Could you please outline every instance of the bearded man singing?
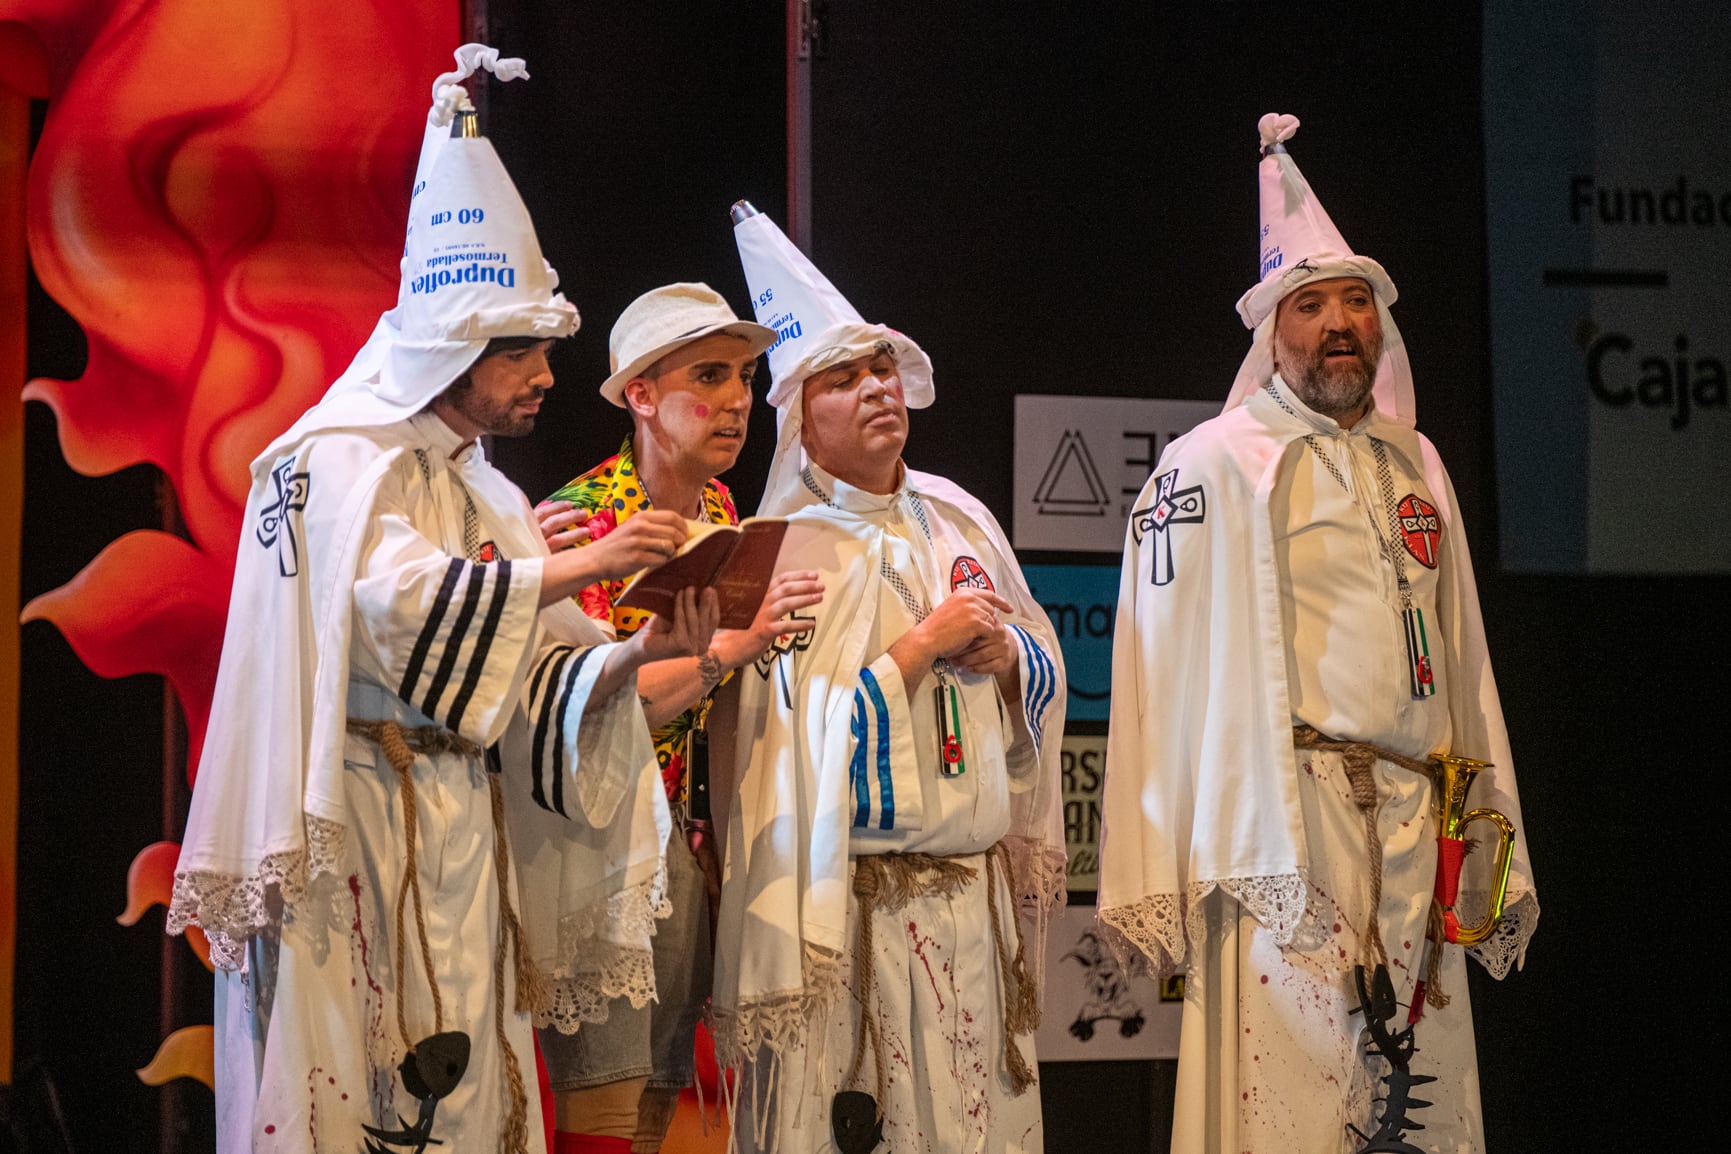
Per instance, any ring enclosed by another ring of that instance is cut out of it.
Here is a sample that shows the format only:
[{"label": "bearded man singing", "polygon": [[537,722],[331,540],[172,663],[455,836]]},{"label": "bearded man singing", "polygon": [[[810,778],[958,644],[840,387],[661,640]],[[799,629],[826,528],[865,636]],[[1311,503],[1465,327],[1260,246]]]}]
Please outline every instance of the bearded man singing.
[{"label": "bearded man singing", "polygon": [[[1223,413],[1171,444],[1132,510],[1120,589],[1105,793],[1100,919],[1162,974],[1187,973],[1172,1151],[1272,1154],[1484,1149],[1463,945],[1431,911],[1441,862],[1428,756],[1442,750],[1495,764],[1481,773],[1471,804],[1494,808],[1522,827],[1513,770],[1454,493],[1433,445],[1415,431],[1410,367],[1389,310],[1396,291],[1380,264],[1348,248],[1284,148],[1298,121],[1271,115],[1261,122],[1262,277],[1237,306],[1256,336]],[[1523,837],[1509,847],[1508,908],[1499,931],[1470,952],[1499,979],[1523,954],[1539,913]],[[1490,903],[1489,852],[1476,855],[1454,905],[1470,926]]]}]

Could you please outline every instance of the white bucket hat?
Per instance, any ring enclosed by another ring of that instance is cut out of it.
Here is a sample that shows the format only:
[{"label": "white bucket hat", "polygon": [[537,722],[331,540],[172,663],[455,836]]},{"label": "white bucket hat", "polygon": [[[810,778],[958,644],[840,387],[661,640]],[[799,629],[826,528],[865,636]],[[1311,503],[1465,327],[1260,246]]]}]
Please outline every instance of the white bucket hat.
[{"label": "white bucket hat", "polygon": [[524,62],[481,44],[466,44],[455,52],[458,68],[437,77],[411,196],[397,307],[383,314],[366,344],[321,400],[258,458],[272,462],[291,444],[320,429],[369,427],[393,423],[421,410],[475,363],[491,339],[499,337],[559,338],[571,335],[579,325],[578,310],[557,291],[558,275],[544,259],[527,210],[489,140],[473,133],[473,109],[460,82],[483,68],[502,80],[528,78]]},{"label": "white bucket hat", "polygon": [[1285,296],[1312,281],[1345,277],[1363,278],[1371,287],[1382,326],[1383,351],[1373,389],[1377,408],[1385,417],[1410,427],[1415,421],[1411,375],[1403,341],[1388,308],[1398,298],[1394,284],[1378,261],[1352,252],[1285,147],[1300,126],[1296,116],[1269,113],[1259,120],[1260,279],[1237,303],[1237,312],[1254,334],[1252,346],[1240,369],[1224,409],[1234,408],[1267,383],[1274,373],[1273,337],[1278,304]]},{"label": "white bucket hat", "polygon": [[767,348],[772,382],[767,398],[777,409],[778,440],[759,515],[777,515],[791,508],[802,485],[798,477],[804,465],[800,436],[802,421],[802,386],[807,377],[834,365],[872,354],[886,344],[896,362],[906,404],[911,410],[930,406],[935,398],[932,362],[917,343],[894,329],[867,322],[771,219],[743,200],[733,206],[736,242],[758,320],[774,331],[774,342]]},{"label": "white bucket hat", "polygon": [[755,322],[740,320],[722,296],[703,283],[677,283],[647,291],[626,307],[611,330],[609,344],[611,374],[600,387],[601,395],[616,406],[625,407],[624,390],[629,381],[641,375],[668,354],[689,343],[721,332],[746,340],[752,357],[759,355],[776,339],[775,331]]}]

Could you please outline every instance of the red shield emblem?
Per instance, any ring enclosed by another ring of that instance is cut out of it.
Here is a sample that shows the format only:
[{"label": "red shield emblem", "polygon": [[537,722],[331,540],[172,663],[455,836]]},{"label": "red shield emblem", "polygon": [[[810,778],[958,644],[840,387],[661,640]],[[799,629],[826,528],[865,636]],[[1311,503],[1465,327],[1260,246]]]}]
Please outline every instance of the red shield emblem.
[{"label": "red shield emblem", "polygon": [[484,543],[479,547],[478,554],[478,560],[483,563],[490,563],[497,559],[496,547],[494,542],[489,541]]},{"label": "red shield emblem", "polygon": [[1415,494],[1409,494],[1399,502],[1396,510],[1399,529],[1407,551],[1426,568],[1437,568],[1441,529],[1440,518],[1435,507]]},{"label": "red shield emblem", "polygon": [[989,591],[995,591],[994,585],[977,560],[969,556],[963,556],[956,559],[952,567],[951,578],[952,590],[965,586],[979,588]]}]

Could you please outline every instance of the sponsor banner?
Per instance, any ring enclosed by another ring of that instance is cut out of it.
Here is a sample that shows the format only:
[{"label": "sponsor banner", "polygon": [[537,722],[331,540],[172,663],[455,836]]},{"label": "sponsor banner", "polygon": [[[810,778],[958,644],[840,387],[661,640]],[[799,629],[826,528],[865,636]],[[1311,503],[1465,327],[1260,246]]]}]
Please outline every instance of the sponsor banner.
[{"label": "sponsor banner", "polygon": [[1042,1019],[1034,1041],[1040,1062],[1176,1059],[1182,1012],[1182,978],[1161,982],[1148,977],[1128,977],[1100,940],[1094,927],[1094,912],[1091,906],[1070,906],[1060,912],[1048,932]]},{"label": "sponsor banner", "polygon": [[1131,504],[1153,472],[1160,455],[1171,441],[1220,411],[1220,402],[1126,398],[1020,395],[1015,398],[1015,464],[1012,526],[1013,543],[1016,549],[1121,553]]},{"label": "sponsor banner", "polygon": [[1657,7],[1592,0],[1562,19],[1550,0],[1510,0],[1484,7],[1484,115],[1491,337],[1502,561],[1505,569],[1544,572],[1698,573],[1731,571],[1731,535],[1713,532],[1703,513],[1731,488],[1731,310],[1726,309],[1725,270],[1731,255],[1731,151],[1724,146],[1724,110],[1731,106],[1731,27],[1723,0],[1686,0]]},{"label": "sponsor banner", "polygon": [[1068,691],[1067,720],[1098,721],[1107,719],[1111,673],[1111,650],[1120,572],[1118,566],[1026,565],[1022,570],[1035,599],[1047,613],[1058,636],[1064,661]]},{"label": "sponsor banner", "polygon": [[1097,891],[1102,797],[1106,744],[1105,735],[1065,734],[1062,745],[1063,810],[1067,858],[1067,889],[1076,892]]}]

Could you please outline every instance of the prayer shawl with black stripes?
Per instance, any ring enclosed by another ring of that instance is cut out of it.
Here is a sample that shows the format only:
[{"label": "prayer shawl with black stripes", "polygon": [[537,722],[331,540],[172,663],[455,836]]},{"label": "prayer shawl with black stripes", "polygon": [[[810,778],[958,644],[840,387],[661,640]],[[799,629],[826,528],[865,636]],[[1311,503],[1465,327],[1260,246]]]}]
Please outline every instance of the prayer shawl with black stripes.
[{"label": "prayer shawl with black stripes", "polygon": [[[759,1063],[747,1092],[774,1086],[776,1056],[805,1043],[840,991],[840,957],[852,946],[847,937],[850,832],[856,824],[887,827],[885,785],[907,770],[913,754],[884,727],[871,696],[878,689],[863,671],[879,654],[865,652],[879,603],[885,553],[883,517],[848,512],[803,486],[769,511],[791,522],[778,562],[780,568],[817,570],[826,590],[811,633],[784,639],[740,675],[739,784],[728,818],[726,872],[720,909],[714,995],[718,1057],[730,1067]],[[1026,764],[1009,766],[1011,884],[1030,929],[1027,960],[1037,975],[1047,915],[1063,898],[1065,873],[1060,764],[1066,693],[1059,645],[1049,619],[1030,593],[1006,537],[986,507],[944,478],[908,470],[902,503],[924,521],[940,571],[966,581],[969,562],[999,576],[997,592],[1014,605],[1022,699],[1004,706],[1021,710],[1032,739]],[[895,792],[894,821],[898,826],[912,819],[920,791],[904,788]],[[920,693],[921,707],[929,708],[929,689]]]},{"label": "prayer shawl with black stripes", "polygon": [[[545,547],[526,498],[472,446],[450,459],[455,439],[436,417],[426,413],[374,427],[312,427],[284,438],[254,464],[219,675],[175,883],[168,930],[198,924],[211,939],[213,962],[230,970],[242,964],[245,942],[300,899],[321,873],[344,877],[354,868],[342,773],[350,682],[363,670],[432,723],[500,752],[507,822],[526,944],[555,989],[551,1020],[568,1031],[604,1012],[605,999],[625,994],[640,1006],[654,991],[646,975],[654,911],[661,905],[661,856],[669,820],[634,682],[584,717],[610,639],[568,601],[537,610]],[[440,509],[461,518],[468,559],[439,550],[440,533],[413,525],[409,508]]]}]

